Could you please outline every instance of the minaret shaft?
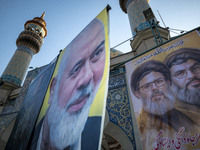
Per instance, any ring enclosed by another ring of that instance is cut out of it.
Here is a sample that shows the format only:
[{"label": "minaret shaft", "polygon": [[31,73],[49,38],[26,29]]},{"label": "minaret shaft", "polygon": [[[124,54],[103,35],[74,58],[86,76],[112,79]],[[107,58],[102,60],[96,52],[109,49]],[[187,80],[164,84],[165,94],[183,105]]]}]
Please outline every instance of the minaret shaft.
[{"label": "minaret shaft", "polygon": [[127,3],[127,12],[129,19],[131,29],[133,37],[136,35],[136,30],[139,31],[143,29],[148,28],[150,27],[148,22],[146,20],[143,14],[143,11],[149,8],[150,7],[147,1],[148,0],[129,0]]},{"label": "minaret shaft", "polygon": [[120,0],[120,5],[123,11],[128,14],[130,25],[132,33],[133,38],[136,34],[136,31],[140,31],[144,29],[149,28],[150,26],[148,22],[145,18],[143,12],[144,11],[148,9],[149,7],[150,9],[150,7],[147,0]]},{"label": "minaret shaft", "polygon": [[3,73],[2,77],[1,77],[3,81],[14,85],[16,86],[20,86],[25,76],[26,72],[28,68],[33,55],[33,54],[32,50],[23,48],[24,47],[18,47],[6,68],[4,72]]},{"label": "minaret shaft", "polygon": [[133,38],[130,42],[130,43],[134,56],[141,54],[150,49],[161,44],[166,41],[169,40],[169,32],[168,28],[164,28],[160,27],[148,3],[150,1],[148,0],[119,0],[120,6],[123,12],[127,13],[128,15],[132,33]]},{"label": "minaret shaft", "polygon": [[39,52],[43,42],[43,38],[47,35],[46,23],[43,18],[44,18],[45,13],[43,13],[41,17],[36,17],[32,20],[27,21],[24,26],[25,30],[20,33],[16,41],[17,49],[3,73],[1,77],[1,81],[5,84],[2,86],[6,89],[14,89],[21,86],[23,80],[27,71],[33,55]]}]

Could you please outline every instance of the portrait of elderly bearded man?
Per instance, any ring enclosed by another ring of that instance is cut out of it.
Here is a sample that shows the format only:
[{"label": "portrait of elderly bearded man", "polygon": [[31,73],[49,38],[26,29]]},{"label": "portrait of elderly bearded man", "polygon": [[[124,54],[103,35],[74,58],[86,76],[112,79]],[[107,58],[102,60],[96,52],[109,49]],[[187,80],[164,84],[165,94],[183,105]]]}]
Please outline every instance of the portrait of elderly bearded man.
[{"label": "portrait of elderly bearded man", "polygon": [[170,69],[172,81],[172,85],[174,93],[176,93],[177,100],[175,106],[182,112],[192,119],[196,124],[200,125],[200,109],[199,111],[200,103],[200,51],[199,49],[189,48],[181,48],[171,53],[165,58],[164,62],[168,67]]},{"label": "portrait of elderly bearded man", "polygon": [[[53,79],[50,86],[50,92],[49,103],[50,105],[44,118],[44,119],[37,144],[37,149],[63,149],[78,150],[82,149],[81,147],[82,133],[84,129],[86,122],[88,118],[90,107],[99,88],[99,86],[103,76],[105,61],[105,34],[104,27],[102,23],[99,19],[94,19],[71,43],[67,46],[63,56],[60,63],[57,75]],[[98,139],[97,141],[97,147],[98,145]]]},{"label": "portrait of elderly bearded man", "polygon": [[162,130],[164,131],[165,137],[170,137],[174,136],[174,133],[179,131],[183,126],[187,130],[191,128],[193,123],[190,119],[174,108],[175,97],[171,89],[171,78],[169,69],[160,61],[151,60],[142,64],[136,68],[133,72],[131,76],[131,84],[130,86],[133,93],[138,99],[142,101],[142,109],[137,120],[139,128],[141,140],[144,149],[149,149],[158,135],[159,131]]}]

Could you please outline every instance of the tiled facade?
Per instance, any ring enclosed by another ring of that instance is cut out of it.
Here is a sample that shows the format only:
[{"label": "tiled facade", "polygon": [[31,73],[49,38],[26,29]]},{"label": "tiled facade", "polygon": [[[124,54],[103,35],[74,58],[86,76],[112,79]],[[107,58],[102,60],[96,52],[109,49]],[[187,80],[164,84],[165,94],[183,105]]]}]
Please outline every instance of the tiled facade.
[{"label": "tiled facade", "polygon": [[[2,80],[6,82],[12,83],[18,86],[21,86],[21,84],[25,76],[26,72],[25,70],[29,69],[28,68],[33,55],[33,53],[31,50],[27,49],[26,51],[26,49],[20,50],[22,49],[17,49],[15,53],[4,71],[2,76]],[[32,54],[30,53],[32,52]]]},{"label": "tiled facade", "polygon": [[127,9],[127,13],[128,15],[131,28],[133,38],[136,34],[135,28],[136,29],[138,30],[136,31],[140,31],[142,30],[150,27],[148,22],[145,19],[144,14],[143,16],[143,11],[149,8],[150,7],[147,1],[148,0],[128,0],[127,4],[126,2]]},{"label": "tiled facade", "polygon": [[110,121],[114,123],[115,125],[119,126],[128,137],[130,141],[133,145],[134,148],[135,146],[135,141],[133,125],[132,116],[129,99],[128,94],[126,81],[125,72],[121,73],[117,73],[116,75],[110,77],[109,80],[109,87],[107,101],[107,106],[106,108],[108,112]]}]

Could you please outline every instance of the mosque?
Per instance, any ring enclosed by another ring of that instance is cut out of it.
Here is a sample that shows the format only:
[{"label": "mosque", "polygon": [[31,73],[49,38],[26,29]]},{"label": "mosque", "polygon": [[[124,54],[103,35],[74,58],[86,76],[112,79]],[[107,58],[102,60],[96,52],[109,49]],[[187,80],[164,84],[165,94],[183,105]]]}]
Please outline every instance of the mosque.
[{"label": "mosque", "polygon": [[[124,63],[133,58],[161,44],[170,39],[169,29],[160,26],[151,9],[147,0],[141,0],[137,1],[133,0],[119,0],[119,4],[123,13],[127,14],[129,19],[133,38],[130,42],[130,44],[132,51],[127,53],[123,53],[115,49],[111,49],[110,58],[110,70],[109,85],[106,109],[106,113],[103,136],[102,143],[102,150],[126,150],[141,149],[141,145],[138,136],[138,131],[136,128],[136,124],[134,116],[132,115],[133,107],[128,91],[128,87],[125,74],[126,72]],[[25,97],[28,90],[28,86],[37,75],[47,67],[45,66],[39,67],[28,72],[25,79],[25,76],[31,60],[33,56],[39,52],[43,42],[43,38],[47,35],[46,23],[44,19],[44,14],[40,17],[36,17],[32,20],[27,21],[24,25],[24,30],[19,35],[16,41],[17,49],[9,63],[5,69],[1,77],[0,84],[0,147],[4,148],[8,140],[16,120],[16,117],[23,103]],[[23,86],[20,86],[23,80],[24,80]]]}]

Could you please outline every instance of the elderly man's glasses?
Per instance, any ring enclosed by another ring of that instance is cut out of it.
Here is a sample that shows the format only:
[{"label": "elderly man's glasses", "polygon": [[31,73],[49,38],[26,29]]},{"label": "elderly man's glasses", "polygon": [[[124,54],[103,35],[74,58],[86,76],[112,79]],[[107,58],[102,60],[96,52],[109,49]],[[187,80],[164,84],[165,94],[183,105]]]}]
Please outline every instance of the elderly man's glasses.
[{"label": "elderly man's glasses", "polygon": [[175,76],[177,78],[181,79],[186,77],[188,73],[188,71],[192,72],[194,74],[200,74],[200,64],[196,64],[192,66],[192,67],[177,71],[177,73],[176,71],[174,75],[171,76]]},{"label": "elderly man's glasses", "polygon": [[166,83],[166,82],[165,78],[160,78],[158,79],[153,81],[145,84],[139,87],[139,89],[141,89],[145,92],[149,92],[151,89],[152,91],[153,83],[158,87],[164,86]]}]

